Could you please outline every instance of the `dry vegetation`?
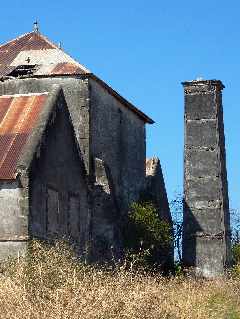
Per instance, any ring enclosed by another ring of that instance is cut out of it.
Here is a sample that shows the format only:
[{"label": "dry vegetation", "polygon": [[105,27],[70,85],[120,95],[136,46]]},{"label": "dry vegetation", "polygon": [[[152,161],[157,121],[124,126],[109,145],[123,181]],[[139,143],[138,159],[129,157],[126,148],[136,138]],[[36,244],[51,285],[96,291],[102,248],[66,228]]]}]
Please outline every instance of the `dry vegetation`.
[{"label": "dry vegetation", "polygon": [[133,319],[150,318],[172,319],[177,318],[214,318],[235,319],[240,318],[240,283],[238,279],[231,278],[212,281],[203,281],[180,277],[170,278],[164,278],[159,275],[150,275],[128,271],[120,267],[114,271],[96,269],[76,262],[67,248],[58,245],[53,248],[42,247],[39,243],[33,243],[32,258],[26,258],[6,263],[1,265],[0,290],[0,318],[8,319],[21,318],[57,319],[70,318],[96,318],[100,319],[119,318]]}]

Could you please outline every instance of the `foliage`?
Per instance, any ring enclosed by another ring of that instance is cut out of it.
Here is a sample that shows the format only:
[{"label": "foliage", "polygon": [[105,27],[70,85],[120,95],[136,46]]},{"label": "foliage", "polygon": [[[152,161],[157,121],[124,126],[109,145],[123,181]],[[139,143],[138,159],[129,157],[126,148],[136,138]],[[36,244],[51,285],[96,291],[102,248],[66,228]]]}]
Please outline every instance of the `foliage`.
[{"label": "foliage", "polygon": [[170,225],[165,221],[160,219],[158,215],[156,207],[150,202],[142,202],[138,203],[133,203],[131,207],[127,222],[125,223],[123,231],[124,242],[124,246],[127,250],[127,256],[137,264],[147,264],[152,265],[158,262],[158,254],[160,249],[167,249],[171,243],[172,238],[171,229]]}]

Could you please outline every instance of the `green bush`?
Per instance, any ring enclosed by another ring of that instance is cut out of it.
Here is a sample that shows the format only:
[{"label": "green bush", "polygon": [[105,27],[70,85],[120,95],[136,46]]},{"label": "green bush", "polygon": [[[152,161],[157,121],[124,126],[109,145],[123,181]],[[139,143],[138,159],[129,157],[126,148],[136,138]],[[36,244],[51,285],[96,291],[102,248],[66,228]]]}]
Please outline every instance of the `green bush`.
[{"label": "green bush", "polygon": [[142,264],[149,264],[149,265],[158,263],[159,251],[165,249],[167,250],[172,240],[171,228],[169,224],[165,221],[160,219],[155,206],[150,202],[141,202],[139,203],[133,203],[130,209],[128,219],[124,226],[124,244],[129,256],[133,256],[133,258]]}]

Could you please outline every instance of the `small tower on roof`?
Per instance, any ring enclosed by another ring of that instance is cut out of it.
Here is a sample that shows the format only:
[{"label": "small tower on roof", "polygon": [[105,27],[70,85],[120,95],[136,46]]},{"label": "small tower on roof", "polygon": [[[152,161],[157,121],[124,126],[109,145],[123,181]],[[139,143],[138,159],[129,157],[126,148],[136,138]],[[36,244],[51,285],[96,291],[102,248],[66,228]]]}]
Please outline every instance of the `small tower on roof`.
[{"label": "small tower on roof", "polygon": [[33,31],[37,33],[39,33],[39,24],[37,20],[36,20],[33,25]]}]

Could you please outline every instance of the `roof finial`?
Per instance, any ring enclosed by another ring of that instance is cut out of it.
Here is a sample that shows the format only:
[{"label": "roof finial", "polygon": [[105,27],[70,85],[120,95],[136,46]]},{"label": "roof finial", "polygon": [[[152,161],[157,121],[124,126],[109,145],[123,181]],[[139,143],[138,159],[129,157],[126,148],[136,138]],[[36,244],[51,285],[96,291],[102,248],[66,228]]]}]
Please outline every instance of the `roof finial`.
[{"label": "roof finial", "polygon": [[58,43],[58,48],[61,49],[62,49],[62,42],[60,40]]},{"label": "roof finial", "polygon": [[36,20],[33,25],[33,31],[37,33],[39,32],[39,24],[37,20]]}]

